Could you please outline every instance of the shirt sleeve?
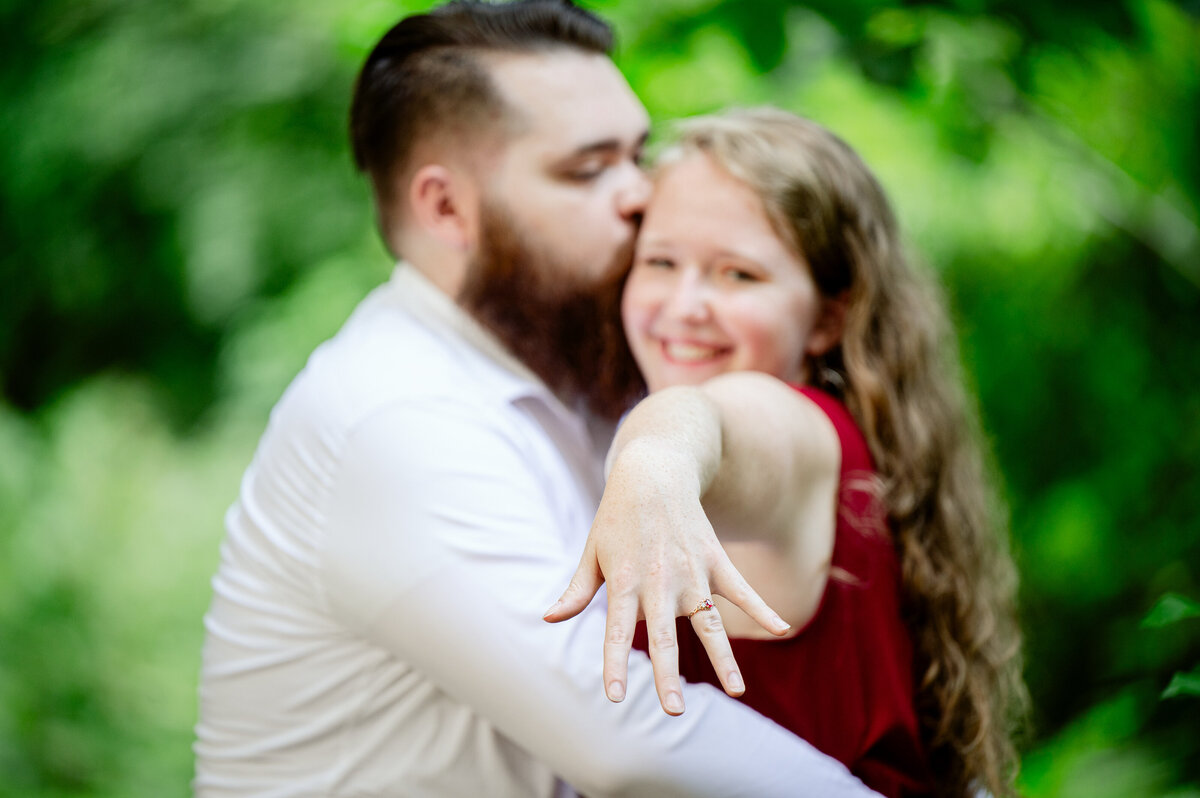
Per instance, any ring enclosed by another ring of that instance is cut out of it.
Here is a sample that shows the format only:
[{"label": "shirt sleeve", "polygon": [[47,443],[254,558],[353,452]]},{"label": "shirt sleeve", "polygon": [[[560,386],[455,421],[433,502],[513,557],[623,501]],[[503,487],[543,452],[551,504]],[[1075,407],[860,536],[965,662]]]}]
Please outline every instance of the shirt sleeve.
[{"label": "shirt sleeve", "polygon": [[405,404],[378,411],[359,424],[345,443],[328,505],[324,592],[335,615],[353,630],[423,672],[447,694],[470,706],[581,792],[594,797],[625,795],[874,796],[840,764],[770,721],[707,685],[685,685],[686,714],[669,717],[659,708],[649,661],[640,651],[632,653],[626,701],[612,705],[600,686],[605,607],[597,601],[575,620],[552,626],[540,617],[572,574],[580,552],[571,551],[550,507],[550,499],[525,446],[502,421],[468,406]]}]

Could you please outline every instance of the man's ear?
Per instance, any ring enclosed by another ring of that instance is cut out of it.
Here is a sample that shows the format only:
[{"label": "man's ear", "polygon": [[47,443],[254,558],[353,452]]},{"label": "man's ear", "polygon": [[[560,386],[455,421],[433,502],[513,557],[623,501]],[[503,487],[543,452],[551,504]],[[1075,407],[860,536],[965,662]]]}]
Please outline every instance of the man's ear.
[{"label": "man's ear", "polygon": [[826,353],[840,342],[844,331],[846,315],[849,302],[849,290],[834,296],[822,298],[820,312],[806,343],[806,353],[811,356],[818,357]]},{"label": "man's ear", "polygon": [[459,252],[467,252],[474,243],[477,228],[478,210],[478,195],[474,184],[466,174],[440,164],[426,164],[415,172],[409,185],[409,198],[413,224],[447,246]]}]

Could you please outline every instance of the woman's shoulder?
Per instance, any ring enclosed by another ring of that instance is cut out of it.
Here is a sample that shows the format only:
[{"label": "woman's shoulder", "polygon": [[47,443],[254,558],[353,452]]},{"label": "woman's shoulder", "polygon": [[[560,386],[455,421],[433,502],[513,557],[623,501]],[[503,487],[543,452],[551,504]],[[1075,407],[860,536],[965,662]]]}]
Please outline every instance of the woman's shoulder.
[{"label": "woman's shoulder", "polygon": [[846,405],[839,399],[816,387],[804,385],[791,386],[819,407],[831,421],[837,434],[842,451],[842,473],[867,471],[874,472],[873,458],[865,438],[856,420]]}]

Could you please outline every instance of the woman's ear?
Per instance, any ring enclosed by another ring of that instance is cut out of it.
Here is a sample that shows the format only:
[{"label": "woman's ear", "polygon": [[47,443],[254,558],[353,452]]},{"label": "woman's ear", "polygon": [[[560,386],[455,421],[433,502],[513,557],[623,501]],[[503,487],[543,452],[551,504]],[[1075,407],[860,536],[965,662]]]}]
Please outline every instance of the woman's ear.
[{"label": "woman's ear", "polygon": [[820,312],[806,343],[806,353],[811,356],[818,357],[826,353],[840,342],[844,331],[846,315],[849,302],[849,291],[846,290],[834,296],[822,298]]},{"label": "woman's ear", "polygon": [[409,185],[409,197],[413,225],[458,252],[468,252],[476,239],[478,213],[478,195],[473,181],[464,172],[439,164],[426,164],[415,172]]}]

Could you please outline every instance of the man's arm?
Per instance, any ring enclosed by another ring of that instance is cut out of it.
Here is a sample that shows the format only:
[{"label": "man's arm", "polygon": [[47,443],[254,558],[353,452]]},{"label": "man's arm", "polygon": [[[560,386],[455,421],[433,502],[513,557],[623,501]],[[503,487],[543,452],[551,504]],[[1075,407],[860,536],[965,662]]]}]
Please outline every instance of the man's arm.
[{"label": "man's arm", "polygon": [[327,517],[330,532],[325,590],[335,611],[351,628],[423,672],[449,695],[469,706],[587,795],[872,795],[845,768],[771,722],[706,686],[684,686],[689,712],[678,719],[662,714],[653,696],[651,664],[639,653],[630,664],[631,699],[621,704],[608,703],[595,685],[601,670],[604,611],[600,604],[584,611],[576,624],[553,626],[542,622],[540,611],[571,572],[578,555],[567,546],[521,443],[510,438],[500,423],[442,405],[436,411],[411,405],[377,413],[361,425],[346,444]]},{"label": "man's arm", "polygon": [[[787,384],[761,373],[739,372],[718,377],[700,386],[667,388],[646,398],[629,414],[614,443],[608,484],[580,564],[565,594],[546,617],[553,621],[564,620],[587,604],[602,582],[607,581],[609,600],[604,669],[605,689],[614,701],[623,698],[625,665],[636,620],[645,618],[659,697],[668,713],[679,688],[674,621],[712,593],[733,603],[692,615],[692,623],[728,693],[742,693],[741,677],[729,645],[721,612],[744,630],[755,622],[776,635],[804,625],[815,611],[826,584],[833,544],[840,452],[836,431],[822,410]],[[734,567],[731,554],[777,611],[777,616]]]}]

